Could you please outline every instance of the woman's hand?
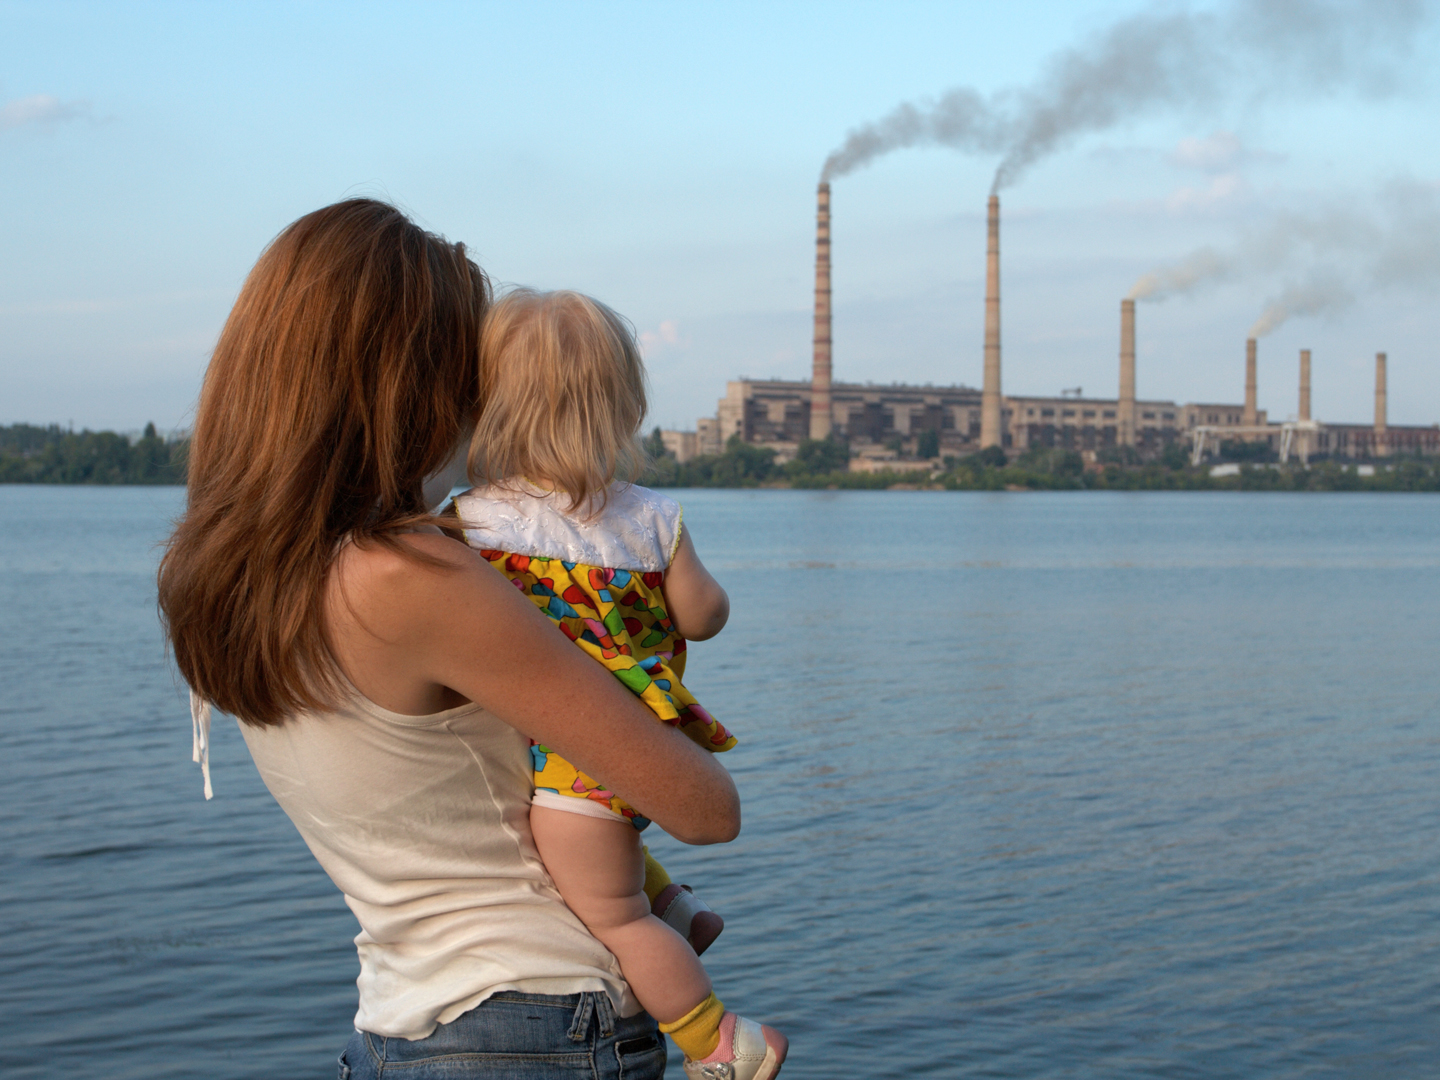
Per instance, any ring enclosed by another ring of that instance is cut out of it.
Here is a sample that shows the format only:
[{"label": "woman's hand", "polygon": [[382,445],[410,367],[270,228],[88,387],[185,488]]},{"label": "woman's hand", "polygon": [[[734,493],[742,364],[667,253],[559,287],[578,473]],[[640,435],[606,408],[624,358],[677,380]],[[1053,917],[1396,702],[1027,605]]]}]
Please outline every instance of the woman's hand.
[{"label": "woman's hand", "polygon": [[603,779],[607,786],[677,839],[694,845],[732,841],[740,830],[740,802],[731,777],[715,757],[663,723],[607,670],[570,643],[511,583],[463,544],[434,533],[411,533],[401,539],[433,566],[377,546],[346,545],[333,571],[326,613],[336,661],[361,693],[380,706],[407,715],[425,715],[472,699],[530,738],[551,747],[586,773]]}]

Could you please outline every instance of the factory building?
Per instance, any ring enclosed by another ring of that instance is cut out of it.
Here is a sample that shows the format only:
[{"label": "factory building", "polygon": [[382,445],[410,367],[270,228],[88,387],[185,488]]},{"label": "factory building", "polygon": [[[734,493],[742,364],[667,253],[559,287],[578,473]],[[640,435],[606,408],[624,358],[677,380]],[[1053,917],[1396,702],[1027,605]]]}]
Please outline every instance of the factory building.
[{"label": "factory building", "polygon": [[1440,425],[1391,427],[1380,433],[1371,425],[1347,424],[1325,424],[1315,433],[1314,454],[1350,459],[1372,459],[1400,455],[1440,456]]},{"label": "factory building", "polygon": [[1196,457],[1227,440],[1263,442],[1280,452],[1370,459],[1395,454],[1440,454],[1440,427],[1388,426],[1386,354],[1376,356],[1375,417],[1371,425],[1323,424],[1310,418],[1310,350],[1301,350],[1298,421],[1272,423],[1257,404],[1258,344],[1254,337],[1246,341],[1243,403],[1186,403],[1136,398],[1136,301],[1121,301],[1118,394],[1116,399],[1075,396],[1021,397],[1003,395],[1001,384],[1000,212],[998,195],[988,200],[982,387],[834,382],[832,364],[830,187],[822,182],[817,191],[816,243],[812,369],[810,381],[740,379],[729,382],[714,417],[700,418],[695,432],[665,432],[666,445],[682,462],[695,454],[718,454],[735,435],[747,443],[774,448],[782,460],[791,456],[803,439],[843,438],[863,462],[916,454],[924,432],[937,432],[940,456],[961,456],[994,446],[1013,454],[1037,447],[1073,449],[1091,459],[1102,450],[1130,447],[1147,457],[1181,441],[1194,446]]},{"label": "factory building", "polygon": [[662,441],[665,451],[679,462],[683,463],[698,455],[698,439],[696,431],[662,431]]},{"label": "factory building", "polygon": [[824,387],[829,410],[812,409],[815,396],[812,382],[740,379],[727,383],[727,396],[719,401],[713,424],[702,421],[696,430],[699,453],[719,453],[732,435],[738,435],[742,441],[775,448],[785,457],[817,428],[849,441],[853,449],[881,447],[897,438],[910,443],[924,429],[939,431],[942,453],[966,453],[979,446],[981,392],[965,386],[944,387],[834,383]]},{"label": "factory building", "polygon": [[[983,392],[966,386],[945,387],[832,383],[830,429],[863,457],[899,440],[907,453],[914,453],[920,431],[937,430],[941,456],[962,456],[982,449]],[[733,434],[746,443],[771,447],[787,458],[814,427],[811,414],[812,384],[800,381],[739,379],[727,383],[727,396],[719,401],[715,418],[702,418],[697,427],[695,450],[702,454],[718,454]],[[1121,445],[1119,422],[1121,400],[1077,397],[1003,397],[999,402],[1000,446],[1019,453],[1036,446],[1092,452]],[[1143,452],[1156,451],[1173,442],[1188,440],[1196,423],[1240,427],[1243,416],[1241,405],[1206,405],[1144,400],[1136,402],[1133,445]],[[1257,415],[1265,423],[1264,410]]]}]

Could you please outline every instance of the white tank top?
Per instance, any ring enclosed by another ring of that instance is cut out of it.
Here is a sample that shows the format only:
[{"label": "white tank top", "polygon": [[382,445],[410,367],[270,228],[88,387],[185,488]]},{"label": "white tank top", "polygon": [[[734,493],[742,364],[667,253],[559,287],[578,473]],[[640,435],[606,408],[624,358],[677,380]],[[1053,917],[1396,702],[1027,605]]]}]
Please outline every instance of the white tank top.
[{"label": "white tank top", "polygon": [[346,899],[363,929],[355,939],[360,959],[358,1029],[386,1037],[423,1038],[500,990],[553,994],[606,991],[622,1017],[640,1011],[615,959],[565,906],[536,853],[528,821],[533,768],[526,738],[476,704],[425,716],[405,716],[377,707],[354,690],[333,713],[299,715],[276,727],[241,726],[243,737],[267,786]]}]

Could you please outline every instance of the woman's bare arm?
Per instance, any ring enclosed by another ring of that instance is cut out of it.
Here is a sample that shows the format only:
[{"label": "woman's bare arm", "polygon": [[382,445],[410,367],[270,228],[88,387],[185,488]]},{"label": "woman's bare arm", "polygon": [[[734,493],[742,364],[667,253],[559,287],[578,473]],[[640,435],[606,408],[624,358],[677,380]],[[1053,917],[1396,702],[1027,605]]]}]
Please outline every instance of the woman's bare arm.
[{"label": "woman's bare arm", "polygon": [[431,567],[378,547],[346,547],[337,566],[328,608],[330,633],[341,669],[364,695],[386,709],[418,716],[473,699],[524,734],[551,747],[588,774],[596,776],[676,838],[691,844],[727,842],[739,834],[740,800],[728,772],[711,755],[673,729],[657,722],[652,712],[605,669],[573,645],[509,581],[462,544],[441,535],[416,533],[403,540],[440,564]]},{"label": "woman's bare arm", "polygon": [[695,552],[689,528],[684,527],[674,559],[666,573],[664,587],[667,613],[683,638],[696,641],[709,639],[720,632],[728,621],[729,609],[728,595],[703,565]]}]

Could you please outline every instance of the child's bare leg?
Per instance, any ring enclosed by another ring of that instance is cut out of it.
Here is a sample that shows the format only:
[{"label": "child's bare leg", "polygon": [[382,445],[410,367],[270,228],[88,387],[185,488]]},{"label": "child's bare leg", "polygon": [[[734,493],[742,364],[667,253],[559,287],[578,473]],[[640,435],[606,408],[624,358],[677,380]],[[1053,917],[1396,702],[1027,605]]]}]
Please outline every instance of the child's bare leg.
[{"label": "child's bare leg", "polygon": [[539,854],[566,903],[594,935],[616,956],[626,979],[644,1009],[660,1023],[669,1023],[684,1017],[711,993],[711,981],[688,941],[652,914],[644,889],[644,866],[640,835],[627,821],[605,819],[533,805],[529,819]]}]

